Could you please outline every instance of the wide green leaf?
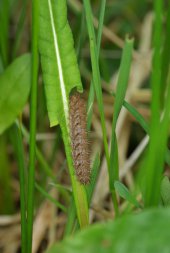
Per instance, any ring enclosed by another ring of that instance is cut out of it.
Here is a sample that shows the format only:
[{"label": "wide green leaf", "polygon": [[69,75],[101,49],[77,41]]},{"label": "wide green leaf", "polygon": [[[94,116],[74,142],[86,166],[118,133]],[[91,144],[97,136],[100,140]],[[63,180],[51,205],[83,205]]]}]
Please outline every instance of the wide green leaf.
[{"label": "wide green leaf", "polygon": [[40,16],[39,23],[40,30],[39,35],[39,48],[41,56],[41,61],[43,73],[43,78],[45,85],[46,94],[47,102],[47,107],[50,121],[50,125],[53,126],[61,122],[63,118],[66,120],[68,119],[68,100],[70,91],[75,87],[80,91],[82,91],[82,87],[74,46],[73,38],[71,30],[67,20],[67,9],[66,0],[41,0],[39,18]]},{"label": "wide green leaf", "polygon": [[71,30],[67,20],[67,5],[66,0],[41,0],[39,15],[39,49],[41,57],[41,61],[43,76],[43,80],[45,84],[45,90],[47,102],[47,108],[51,126],[55,126],[59,123],[61,128],[64,142],[67,159],[72,185],[74,198],[76,206],[77,214],[79,221],[81,227],[88,225],[88,207],[87,198],[84,186],[77,180],[73,164],[71,142],[70,136],[69,111],[69,95],[73,88],[76,88],[80,93],[83,90],[75,52],[73,38]]},{"label": "wide green leaf", "polygon": [[18,58],[10,65],[6,69],[0,76],[0,134],[13,123],[17,116],[21,113],[26,102],[27,101],[30,89],[30,72],[31,68],[30,61],[30,54],[26,54]]},{"label": "wide green leaf", "polygon": [[45,253],[54,253],[58,252],[63,253],[95,253],[93,252],[107,253],[168,253],[170,248],[169,232],[170,222],[170,209],[165,209],[154,209],[143,212],[139,214],[126,216],[120,218],[115,221],[94,225],[77,234],[74,238],[72,237],[66,239],[61,243],[55,245]]}]

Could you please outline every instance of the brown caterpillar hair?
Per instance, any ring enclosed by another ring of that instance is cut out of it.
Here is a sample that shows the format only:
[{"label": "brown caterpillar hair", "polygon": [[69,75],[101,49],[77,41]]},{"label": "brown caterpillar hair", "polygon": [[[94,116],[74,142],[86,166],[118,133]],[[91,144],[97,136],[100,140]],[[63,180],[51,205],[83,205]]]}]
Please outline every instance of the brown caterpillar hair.
[{"label": "brown caterpillar hair", "polygon": [[88,135],[86,127],[87,124],[86,119],[86,109],[85,102],[80,93],[76,92],[75,92],[70,96],[69,107],[69,117],[71,133],[71,138],[72,154],[75,171],[76,176],[78,180],[80,183],[85,185],[89,183],[90,181],[90,176],[91,172],[90,167],[90,155],[89,148]]}]

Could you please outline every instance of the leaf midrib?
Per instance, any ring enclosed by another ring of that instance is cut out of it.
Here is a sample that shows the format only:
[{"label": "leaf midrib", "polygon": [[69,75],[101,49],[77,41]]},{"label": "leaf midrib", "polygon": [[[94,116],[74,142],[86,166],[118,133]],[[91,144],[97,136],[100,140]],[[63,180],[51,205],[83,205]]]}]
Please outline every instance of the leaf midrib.
[{"label": "leaf midrib", "polygon": [[62,66],[60,54],[58,43],[57,33],[56,32],[53,13],[52,7],[51,0],[48,0],[48,4],[50,16],[50,20],[51,24],[53,37],[56,59],[58,67],[59,80],[61,91],[62,99],[63,103],[64,113],[65,120],[68,127],[68,114],[69,116],[68,109],[68,104],[66,91],[64,81]]}]

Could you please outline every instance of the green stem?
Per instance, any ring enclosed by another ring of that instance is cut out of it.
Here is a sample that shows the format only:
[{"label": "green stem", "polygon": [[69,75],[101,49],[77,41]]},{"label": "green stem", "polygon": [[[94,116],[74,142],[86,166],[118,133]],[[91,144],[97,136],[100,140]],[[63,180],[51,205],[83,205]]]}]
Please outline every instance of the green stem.
[{"label": "green stem", "polygon": [[27,221],[27,242],[28,244],[27,253],[31,253],[32,251],[32,238],[33,222],[34,200],[35,175],[35,167],[36,139],[36,124],[37,102],[37,90],[38,68],[39,64],[38,53],[38,14],[39,2],[38,0],[34,0],[33,2],[32,0],[32,83],[31,92],[30,113],[30,143],[29,164],[28,185],[28,200]]}]

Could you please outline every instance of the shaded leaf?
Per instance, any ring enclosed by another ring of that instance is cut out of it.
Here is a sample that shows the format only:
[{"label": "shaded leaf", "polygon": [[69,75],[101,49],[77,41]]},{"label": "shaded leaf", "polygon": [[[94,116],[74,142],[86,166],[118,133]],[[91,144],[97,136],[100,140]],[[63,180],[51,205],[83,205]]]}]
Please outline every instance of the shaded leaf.
[{"label": "shaded leaf", "polygon": [[115,181],[114,185],[115,189],[120,196],[124,199],[128,201],[132,204],[139,208],[140,206],[140,205],[136,199],[132,196],[128,189],[125,185],[118,181]]},{"label": "shaded leaf", "polygon": [[16,59],[0,76],[0,134],[13,123],[17,116],[21,113],[26,102],[27,101],[30,89],[30,71],[31,67],[30,62],[30,54],[26,54]]},{"label": "shaded leaf", "polygon": [[63,253],[92,253],[96,252],[105,253],[159,253],[168,253],[170,246],[169,234],[170,220],[170,209],[154,209],[147,211],[143,212],[137,215],[131,215],[120,218],[115,221],[94,225],[86,229],[79,233],[73,238],[73,237],[65,239],[62,243],[57,244],[51,247],[46,253],[54,253],[58,252]]}]

